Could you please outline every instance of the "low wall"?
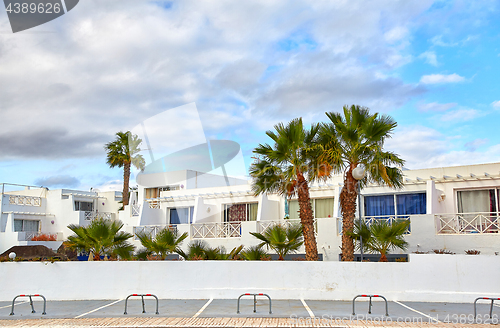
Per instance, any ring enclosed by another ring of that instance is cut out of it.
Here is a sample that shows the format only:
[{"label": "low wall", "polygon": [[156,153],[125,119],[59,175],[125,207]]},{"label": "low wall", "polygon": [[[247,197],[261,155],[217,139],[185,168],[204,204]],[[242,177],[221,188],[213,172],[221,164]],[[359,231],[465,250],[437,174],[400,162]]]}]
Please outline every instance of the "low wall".
[{"label": "low wall", "polygon": [[500,271],[500,256],[434,255],[424,255],[410,254],[410,262],[402,263],[317,262],[292,261],[288,262],[272,261],[191,261],[103,262],[8,262],[0,263],[0,274],[2,285],[1,301],[9,301],[18,294],[42,294],[51,300],[121,299],[132,293],[153,293],[163,299],[235,299],[241,294],[247,292],[265,292],[275,299],[351,300],[357,294],[382,294],[390,300],[408,301],[471,302],[478,296],[500,297],[500,284],[497,276]]}]

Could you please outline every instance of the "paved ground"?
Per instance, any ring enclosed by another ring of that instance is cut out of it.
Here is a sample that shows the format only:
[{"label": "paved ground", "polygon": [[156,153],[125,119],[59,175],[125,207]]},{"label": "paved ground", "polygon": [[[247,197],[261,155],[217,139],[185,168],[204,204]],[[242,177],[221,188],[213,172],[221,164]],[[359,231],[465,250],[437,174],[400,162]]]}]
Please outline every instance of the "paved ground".
[{"label": "paved ground", "polygon": [[152,298],[145,298],[146,313],[142,314],[142,306],[140,298],[132,298],[128,300],[127,316],[124,312],[125,300],[63,301],[47,301],[46,315],[42,315],[43,301],[34,301],[35,313],[31,313],[30,303],[23,299],[17,299],[14,310],[14,315],[10,315],[12,302],[0,302],[0,326],[32,327],[36,326],[55,327],[59,326],[90,327],[102,326],[115,327],[253,327],[288,327],[292,326],[361,327],[382,326],[427,327],[431,326],[468,327],[472,324],[476,327],[484,326],[478,323],[500,324],[500,304],[495,304],[493,311],[493,318],[489,318],[490,303],[482,302],[478,304],[478,321],[474,324],[473,311],[473,300],[468,304],[456,303],[388,302],[389,317],[385,316],[385,303],[380,301],[373,302],[372,314],[368,314],[368,302],[364,300],[356,300],[356,315],[352,316],[352,302],[342,301],[296,300],[272,300],[272,313],[269,315],[269,301],[265,298],[257,300],[256,313],[253,312],[253,299],[249,297],[241,299],[240,314],[236,313],[236,300],[159,300],[159,314],[155,315],[156,303]]}]

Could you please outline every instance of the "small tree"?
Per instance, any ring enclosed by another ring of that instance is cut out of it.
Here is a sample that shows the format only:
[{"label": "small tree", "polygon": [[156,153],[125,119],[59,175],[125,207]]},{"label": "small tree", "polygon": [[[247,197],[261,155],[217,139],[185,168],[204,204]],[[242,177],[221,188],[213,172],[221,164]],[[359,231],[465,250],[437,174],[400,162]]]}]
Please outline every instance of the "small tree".
[{"label": "small tree", "polygon": [[303,238],[302,227],[299,225],[291,225],[287,227],[280,224],[276,224],[268,228],[262,233],[249,232],[255,237],[261,240],[262,242],[259,246],[261,247],[265,245],[268,249],[274,250],[278,255],[280,260],[283,260],[287,253],[294,253],[304,244]]},{"label": "small tree", "polygon": [[386,221],[382,220],[378,220],[368,227],[363,224],[361,226],[356,222],[354,233],[349,234],[353,239],[358,240],[361,235],[363,239],[363,250],[373,253],[381,253],[380,262],[387,262],[387,254],[391,250],[400,249],[405,251],[409,243],[404,240],[404,235],[408,230],[410,223],[408,220],[397,220],[390,224]]},{"label": "small tree", "polygon": [[160,256],[161,259],[164,260],[168,254],[178,252],[183,241],[188,237],[188,233],[186,232],[179,236],[177,231],[172,231],[166,228],[159,231],[154,238],[149,234],[143,231],[136,233],[137,238],[139,239],[141,243],[146,249],[149,254],[147,255],[154,253]]},{"label": "small tree", "polygon": [[100,260],[100,256],[114,256],[119,255],[124,258],[129,258],[135,247],[127,241],[133,235],[119,230],[123,227],[123,222],[114,220],[101,218],[96,218],[87,227],[72,224],[67,227],[74,232],[74,235],[68,237],[68,239],[65,243],[68,248],[79,251],[84,251],[89,253],[89,260],[92,255],[94,260]]}]

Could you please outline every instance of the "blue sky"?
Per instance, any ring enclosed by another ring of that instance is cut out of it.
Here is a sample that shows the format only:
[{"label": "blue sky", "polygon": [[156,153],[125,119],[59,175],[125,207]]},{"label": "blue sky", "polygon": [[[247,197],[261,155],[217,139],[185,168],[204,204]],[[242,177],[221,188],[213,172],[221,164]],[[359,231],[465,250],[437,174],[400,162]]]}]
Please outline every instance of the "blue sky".
[{"label": "blue sky", "polygon": [[[343,105],[357,104],[393,116],[399,126],[385,148],[402,155],[409,169],[494,162],[500,162],[500,138],[496,132],[500,116],[499,72],[500,68],[499,1],[377,1],[363,2],[341,1],[149,1],[125,0],[114,2],[86,0],[62,17],[32,29],[12,35],[4,8],[0,8],[0,108],[2,127],[0,131],[0,182],[84,189],[121,190],[122,170],[107,168],[103,144],[112,140],[114,132],[129,130],[148,118],[175,107],[195,102],[206,138],[234,140],[241,144],[246,167],[251,163],[252,150],[258,143],[267,142],[265,131],[277,124],[301,116],[307,123],[324,121],[326,111],[340,111]],[[195,141],[186,126],[165,122],[170,141],[188,144]]]}]

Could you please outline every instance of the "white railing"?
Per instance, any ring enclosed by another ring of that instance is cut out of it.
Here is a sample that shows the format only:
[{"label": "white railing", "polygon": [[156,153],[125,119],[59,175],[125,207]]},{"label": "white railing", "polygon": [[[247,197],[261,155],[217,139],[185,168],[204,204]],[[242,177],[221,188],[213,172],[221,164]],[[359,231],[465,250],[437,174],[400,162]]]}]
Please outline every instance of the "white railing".
[{"label": "white railing", "polygon": [[436,234],[466,234],[475,233],[479,234],[490,233],[499,233],[500,229],[500,218],[498,212],[486,213],[481,213],[446,214],[435,214]]},{"label": "white railing", "polygon": [[[386,216],[366,216],[362,217],[362,219],[367,226],[369,226],[374,223],[382,221],[386,222],[390,224],[394,223],[397,220],[407,220],[411,222],[410,219],[410,215],[394,215],[390,216],[384,215]],[[339,235],[343,234],[342,233],[342,218],[337,218],[338,234]],[[411,232],[411,223],[410,225],[408,228],[408,232],[405,234],[410,234]],[[355,217],[354,222],[354,223],[358,223],[359,221],[359,217]]]},{"label": "white railing", "polygon": [[134,216],[138,216],[140,215],[140,211],[141,205],[139,204],[132,204],[131,207],[131,215]]},{"label": "white railing", "polygon": [[158,201],[148,201],[149,207],[149,208],[154,209],[160,209],[160,202]]},{"label": "white railing", "polygon": [[144,233],[148,234],[153,238],[155,238],[158,233],[162,230],[165,229],[169,229],[170,231],[177,232],[177,226],[173,225],[150,225],[148,226],[137,226],[133,227],[133,231],[134,239],[138,240],[137,236],[135,235],[138,233]]},{"label": "white railing", "polygon": [[113,213],[105,212],[99,212],[89,211],[85,211],[84,214],[84,219],[89,221],[93,220],[97,218],[112,219],[113,217]]},{"label": "white railing", "polygon": [[[286,226],[284,227],[289,227],[289,226],[301,224],[301,220],[289,219],[283,219],[285,220],[273,221],[258,221],[257,228],[257,232],[261,233],[262,234],[263,233],[269,228],[275,225],[280,224]],[[316,236],[318,233],[317,219],[313,219],[313,222],[315,234]]]},{"label": "white railing", "polygon": [[29,196],[13,195],[9,195],[9,204],[12,205],[17,205],[36,206],[41,206],[41,197]]},{"label": "white railing", "polygon": [[226,223],[207,223],[191,224],[191,236],[193,239],[206,238],[237,238],[241,237],[241,222],[228,222]]},{"label": "white railing", "polygon": [[33,238],[38,237],[42,235],[44,235],[50,238],[51,239],[56,239],[54,240],[47,240],[50,241],[58,241],[62,240],[59,235],[58,233],[53,233],[35,232],[25,232],[25,234],[23,240],[26,241],[32,241]]}]

